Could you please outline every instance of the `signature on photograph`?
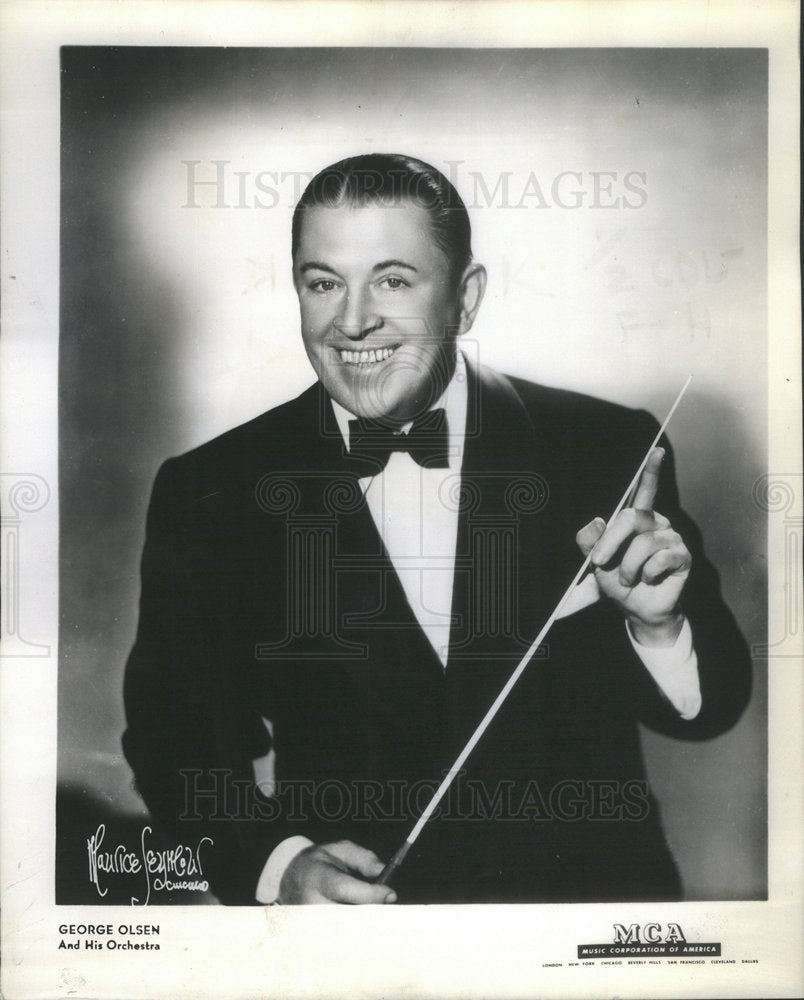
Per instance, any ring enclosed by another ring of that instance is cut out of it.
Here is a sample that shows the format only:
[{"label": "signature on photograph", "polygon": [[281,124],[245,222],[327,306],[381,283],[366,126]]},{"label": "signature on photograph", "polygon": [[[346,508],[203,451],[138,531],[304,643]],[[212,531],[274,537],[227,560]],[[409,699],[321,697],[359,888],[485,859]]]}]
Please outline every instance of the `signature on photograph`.
[{"label": "signature on photograph", "polygon": [[181,844],[165,849],[157,849],[148,843],[153,829],[147,825],[143,827],[138,846],[135,850],[124,844],[104,847],[106,832],[105,824],[101,823],[87,841],[88,876],[101,898],[107,895],[108,887],[104,883],[106,876],[126,875],[137,876],[144,883],[145,897],[142,901],[137,895],[130,898],[133,904],[147,905],[150,901],[152,892],[193,891],[206,892],[210,886],[205,878],[201,859],[202,847],[214,844],[210,837],[202,837],[194,848],[188,845]]}]

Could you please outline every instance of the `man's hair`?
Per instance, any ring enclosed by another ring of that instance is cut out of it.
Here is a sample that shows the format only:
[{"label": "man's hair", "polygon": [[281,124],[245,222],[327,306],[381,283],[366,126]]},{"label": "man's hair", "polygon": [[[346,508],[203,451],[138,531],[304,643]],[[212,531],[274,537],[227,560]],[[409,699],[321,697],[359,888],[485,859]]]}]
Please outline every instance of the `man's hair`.
[{"label": "man's hair", "polygon": [[373,153],[347,158],[325,168],[312,179],[295,207],[292,222],[292,259],[296,259],[305,209],[317,206],[336,207],[340,206],[393,205],[408,202],[418,205],[428,212],[434,241],[447,258],[452,280],[456,282],[472,259],[470,222],[465,205],[457,191],[447,178],[433,166],[407,155],[392,153]]}]

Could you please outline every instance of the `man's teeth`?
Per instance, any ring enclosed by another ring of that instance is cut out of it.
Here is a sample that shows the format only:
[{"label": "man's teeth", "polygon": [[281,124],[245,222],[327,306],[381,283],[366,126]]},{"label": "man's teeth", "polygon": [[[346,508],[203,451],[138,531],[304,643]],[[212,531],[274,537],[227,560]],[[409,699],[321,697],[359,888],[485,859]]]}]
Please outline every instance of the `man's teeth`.
[{"label": "man's teeth", "polygon": [[366,351],[355,351],[341,350],[338,352],[342,362],[353,364],[361,364],[374,363],[387,360],[393,354],[397,347]]}]

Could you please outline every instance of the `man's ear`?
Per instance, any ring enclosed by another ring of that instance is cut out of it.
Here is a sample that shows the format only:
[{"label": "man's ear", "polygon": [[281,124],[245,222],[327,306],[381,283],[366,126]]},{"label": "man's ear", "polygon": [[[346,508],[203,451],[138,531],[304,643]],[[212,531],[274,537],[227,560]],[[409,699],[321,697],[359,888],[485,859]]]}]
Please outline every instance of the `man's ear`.
[{"label": "man's ear", "polygon": [[458,336],[465,334],[472,326],[483,299],[486,287],[487,275],[485,267],[481,264],[472,261],[463,274],[458,289],[458,301],[459,313]]}]

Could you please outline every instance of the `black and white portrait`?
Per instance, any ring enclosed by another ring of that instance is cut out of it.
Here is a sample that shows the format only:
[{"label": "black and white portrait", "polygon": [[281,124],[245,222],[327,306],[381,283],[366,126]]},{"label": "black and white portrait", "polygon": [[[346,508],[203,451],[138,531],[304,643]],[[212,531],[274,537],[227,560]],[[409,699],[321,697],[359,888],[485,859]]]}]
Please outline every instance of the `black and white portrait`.
[{"label": "black and white portrait", "polygon": [[[59,396],[60,599],[56,902],[173,904],[756,901],[767,896],[766,620],[767,50],[757,49],[183,48],[67,46],[61,50],[61,258]],[[377,881],[589,554],[592,563],[392,879]],[[689,374],[694,377],[655,453],[653,437]],[[606,524],[644,457],[648,463],[622,513]],[[162,858],[149,873],[114,858]]]}]

